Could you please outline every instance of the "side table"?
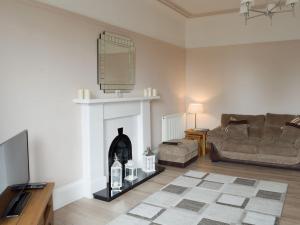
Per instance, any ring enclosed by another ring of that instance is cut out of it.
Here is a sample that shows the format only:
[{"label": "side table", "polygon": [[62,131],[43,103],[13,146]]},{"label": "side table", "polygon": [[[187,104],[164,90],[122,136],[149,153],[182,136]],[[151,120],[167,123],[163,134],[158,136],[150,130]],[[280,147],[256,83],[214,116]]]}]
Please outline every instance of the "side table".
[{"label": "side table", "polygon": [[206,151],[206,144],[207,134],[209,130],[210,129],[203,129],[199,130],[195,129],[189,129],[185,131],[185,138],[188,139],[193,140],[197,140],[199,145],[199,155],[203,155],[201,156],[205,157]]}]

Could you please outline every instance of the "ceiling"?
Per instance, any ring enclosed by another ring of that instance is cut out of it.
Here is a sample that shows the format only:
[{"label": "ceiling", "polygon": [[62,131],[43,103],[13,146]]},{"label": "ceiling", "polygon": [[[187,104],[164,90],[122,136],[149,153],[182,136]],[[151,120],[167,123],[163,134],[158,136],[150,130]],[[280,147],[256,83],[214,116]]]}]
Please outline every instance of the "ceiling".
[{"label": "ceiling", "polygon": [[[230,13],[239,12],[240,4],[240,0],[158,0],[158,1],[174,10],[188,18],[192,18],[222,14]],[[258,6],[264,5],[269,0],[255,0],[255,5]]]}]

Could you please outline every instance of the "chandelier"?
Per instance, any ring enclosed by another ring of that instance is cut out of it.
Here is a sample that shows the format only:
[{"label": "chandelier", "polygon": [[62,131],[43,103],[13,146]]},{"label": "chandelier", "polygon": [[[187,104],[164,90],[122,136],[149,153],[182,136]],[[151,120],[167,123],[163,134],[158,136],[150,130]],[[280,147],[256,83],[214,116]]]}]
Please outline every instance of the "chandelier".
[{"label": "chandelier", "polygon": [[270,1],[268,2],[270,3],[266,4],[265,9],[260,9],[263,7],[255,8],[254,5],[254,0],[241,0],[240,13],[240,14],[244,15],[245,19],[245,24],[247,25],[248,20],[262,16],[265,16],[270,18],[270,19],[272,25],[272,19],[275,14],[284,13],[293,13],[294,16],[295,14],[295,5],[300,1],[298,0],[285,0],[285,4],[283,0]]}]

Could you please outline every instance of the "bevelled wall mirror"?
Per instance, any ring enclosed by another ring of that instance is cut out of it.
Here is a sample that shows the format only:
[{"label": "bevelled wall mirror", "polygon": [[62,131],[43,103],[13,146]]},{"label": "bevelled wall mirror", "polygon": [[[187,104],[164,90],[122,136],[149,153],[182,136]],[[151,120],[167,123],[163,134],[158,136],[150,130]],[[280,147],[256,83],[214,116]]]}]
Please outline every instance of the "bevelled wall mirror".
[{"label": "bevelled wall mirror", "polygon": [[134,43],[130,38],[115,34],[104,31],[100,35],[98,42],[98,84],[100,85],[100,89],[106,93],[110,93],[118,91],[124,93],[129,92],[134,89],[135,81],[135,47]]}]

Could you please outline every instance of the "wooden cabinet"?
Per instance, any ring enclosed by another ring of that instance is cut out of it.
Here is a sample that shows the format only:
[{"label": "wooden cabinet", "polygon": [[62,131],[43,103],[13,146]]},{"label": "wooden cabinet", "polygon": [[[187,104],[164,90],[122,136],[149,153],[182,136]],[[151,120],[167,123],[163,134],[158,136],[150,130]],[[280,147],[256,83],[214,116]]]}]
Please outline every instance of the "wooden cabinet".
[{"label": "wooden cabinet", "polygon": [[48,183],[46,187],[44,189],[36,190],[31,190],[31,195],[29,200],[22,213],[19,217],[3,219],[0,223],[2,225],[54,225],[53,218],[53,201],[52,196],[54,185],[54,183]]}]

